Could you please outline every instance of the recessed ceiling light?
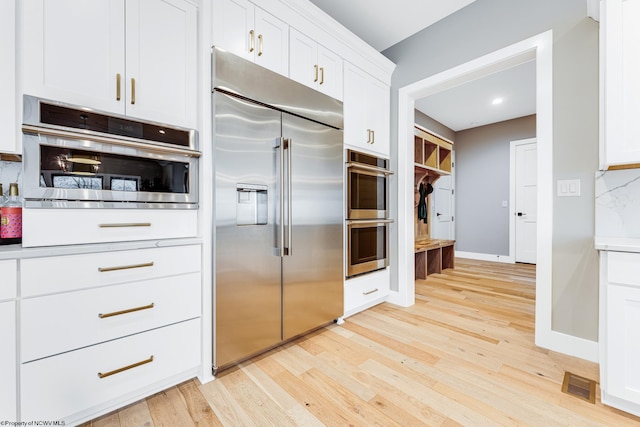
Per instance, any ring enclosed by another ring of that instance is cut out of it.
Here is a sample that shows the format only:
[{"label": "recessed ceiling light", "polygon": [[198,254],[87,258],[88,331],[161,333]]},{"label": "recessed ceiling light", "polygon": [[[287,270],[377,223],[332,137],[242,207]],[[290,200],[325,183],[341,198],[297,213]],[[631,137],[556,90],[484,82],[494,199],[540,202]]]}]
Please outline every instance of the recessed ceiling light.
[{"label": "recessed ceiling light", "polygon": [[493,105],[498,105],[502,103],[503,102],[503,98],[495,98],[492,102]]}]

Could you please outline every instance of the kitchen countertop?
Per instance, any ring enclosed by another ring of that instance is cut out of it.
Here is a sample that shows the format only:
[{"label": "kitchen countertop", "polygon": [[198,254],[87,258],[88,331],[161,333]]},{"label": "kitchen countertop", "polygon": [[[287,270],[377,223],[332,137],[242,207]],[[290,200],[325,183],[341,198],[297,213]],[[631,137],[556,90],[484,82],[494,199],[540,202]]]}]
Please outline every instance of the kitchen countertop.
[{"label": "kitchen countertop", "polygon": [[198,238],[186,238],[184,239],[169,239],[127,242],[107,243],[79,245],[57,246],[28,248],[24,248],[20,245],[4,245],[0,246],[0,260],[32,258],[54,256],[114,251],[163,247],[178,246],[192,244],[200,244],[204,241]]},{"label": "kitchen countertop", "polygon": [[612,251],[623,252],[633,252],[640,253],[640,238],[631,238],[611,237],[607,237],[595,236],[595,248],[598,250]]}]

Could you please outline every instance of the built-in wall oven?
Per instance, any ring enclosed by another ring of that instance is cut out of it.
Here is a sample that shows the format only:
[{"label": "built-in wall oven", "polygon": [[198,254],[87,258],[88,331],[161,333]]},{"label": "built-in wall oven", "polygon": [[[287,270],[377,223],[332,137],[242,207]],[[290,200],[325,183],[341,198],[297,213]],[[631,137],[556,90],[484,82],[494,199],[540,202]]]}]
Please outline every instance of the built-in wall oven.
[{"label": "built-in wall oven", "polygon": [[389,207],[388,184],[391,173],[388,166],[388,160],[352,150],[347,150],[347,218],[346,222],[347,234],[347,278],[385,268],[389,265],[388,243],[389,235],[389,226],[393,221],[388,218]]},{"label": "built-in wall oven", "polygon": [[177,127],[144,121],[53,101],[24,96],[23,148],[23,195],[26,207],[90,207],[97,202],[109,202],[112,207],[148,207],[193,209],[198,207],[198,148],[196,131]]}]

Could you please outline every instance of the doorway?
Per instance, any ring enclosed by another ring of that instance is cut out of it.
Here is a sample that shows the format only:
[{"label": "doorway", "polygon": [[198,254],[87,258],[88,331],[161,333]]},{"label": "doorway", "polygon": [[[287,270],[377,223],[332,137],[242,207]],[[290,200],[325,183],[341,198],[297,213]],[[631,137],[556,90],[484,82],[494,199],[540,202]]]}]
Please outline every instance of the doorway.
[{"label": "doorway", "polygon": [[515,262],[535,264],[537,253],[537,146],[535,138],[511,141],[510,148],[510,199],[511,213],[509,225],[510,246],[509,251]]},{"label": "doorway", "polygon": [[452,166],[450,175],[444,175],[435,181],[431,207],[430,217],[432,219],[430,234],[433,239],[455,240],[455,228],[454,224],[455,216],[454,217],[455,208],[455,151],[452,151]]},{"label": "doorway", "polygon": [[536,132],[538,144],[537,157],[537,194],[538,206],[536,240],[538,253],[536,268],[536,314],[535,325],[536,345],[552,349],[557,348],[551,327],[552,285],[552,213],[553,200],[552,161],[553,142],[552,109],[553,105],[552,30],[543,33],[401,88],[398,94],[398,179],[398,225],[396,229],[398,242],[398,262],[393,275],[392,289],[396,289],[389,301],[404,306],[412,305],[415,300],[413,229],[413,168],[408,166],[413,165],[413,134],[415,100],[531,60],[536,59],[536,105],[537,117]]}]

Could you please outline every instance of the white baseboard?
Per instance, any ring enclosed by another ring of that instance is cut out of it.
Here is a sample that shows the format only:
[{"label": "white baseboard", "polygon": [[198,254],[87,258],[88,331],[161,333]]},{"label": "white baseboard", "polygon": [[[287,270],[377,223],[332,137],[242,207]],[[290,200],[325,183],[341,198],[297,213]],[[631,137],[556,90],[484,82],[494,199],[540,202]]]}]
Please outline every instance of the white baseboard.
[{"label": "white baseboard", "polygon": [[480,253],[468,252],[459,251],[455,250],[455,257],[459,258],[463,258],[476,260],[496,262],[507,263],[513,264],[515,261],[513,257],[505,255],[484,254]]},{"label": "white baseboard", "polygon": [[555,331],[551,331],[548,333],[544,333],[536,328],[536,333],[535,344],[540,347],[560,353],[597,363],[599,363],[599,344],[598,342],[585,339]]}]

